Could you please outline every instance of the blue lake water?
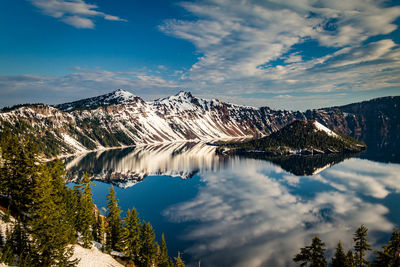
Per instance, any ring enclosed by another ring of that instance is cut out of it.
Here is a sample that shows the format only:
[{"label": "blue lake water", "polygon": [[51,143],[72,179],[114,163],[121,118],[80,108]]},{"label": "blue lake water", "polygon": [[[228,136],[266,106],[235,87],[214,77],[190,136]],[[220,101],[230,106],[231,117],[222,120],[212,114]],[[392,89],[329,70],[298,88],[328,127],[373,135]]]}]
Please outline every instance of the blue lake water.
[{"label": "blue lake water", "polygon": [[188,266],[198,266],[198,261],[204,266],[293,266],[292,259],[299,249],[310,242],[313,235],[318,235],[329,248],[326,254],[329,258],[340,239],[346,250],[353,246],[353,232],[363,223],[369,228],[369,240],[375,250],[390,238],[391,231],[400,223],[400,213],[398,206],[400,199],[400,164],[381,163],[358,158],[351,158],[311,167],[307,176],[295,175],[287,161],[278,163],[259,159],[248,159],[236,157],[222,158],[215,155],[213,147],[202,144],[177,144],[165,146],[153,146],[124,150],[114,150],[89,154],[66,163],[72,180],[85,170],[92,173],[97,180],[93,189],[95,203],[100,208],[105,207],[108,189],[113,183],[120,206],[125,212],[133,206],[137,209],[141,218],[152,223],[158,237],[164,232],[171,257],[181,252]]}]

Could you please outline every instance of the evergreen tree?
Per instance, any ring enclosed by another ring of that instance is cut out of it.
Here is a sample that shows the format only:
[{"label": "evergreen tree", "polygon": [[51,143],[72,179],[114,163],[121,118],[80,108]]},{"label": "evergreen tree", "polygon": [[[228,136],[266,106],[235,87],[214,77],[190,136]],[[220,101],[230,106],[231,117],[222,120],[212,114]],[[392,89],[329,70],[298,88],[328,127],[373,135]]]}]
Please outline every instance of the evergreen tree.
[{"label": "evergreen tree", "polygon": [[177,267],[185,267],[185,265],[183,261],[180,256],[180,252],[178,252],[178,256],[176,257],[174,257],[175,262],[174,266]]},{"label": "evergreen tree", "polygon": [[65,187],[65,188],[62,192],[62,197],[64,205],[66,208],[65,216],[66,216],[65,220],[67,224],[71,227],[71,234],[69,243],[73,243],[72,244],[77,242],[77,231],[78,231],[77,227],[78,205],[78,201],[77,196],[72,189]]},{"label": "evergreen tree", "polygon": [[104,244],[105,226],[104,218],[100,213],[98,210],[94,226],[93,227],[93,234],[94,240],[100,243],[100,244]]},{"label": "evergreen tree", "polygon": [[1,250],[4,246],[5,240],[3,236],[3,234],[0,230],[0,252]]},{"label": "evergreen tree", "polygon": [[76,243],[76,234],[74,222],[75,222],[74,214],[76,214],[76,200],[73,194],[72,190],[66,187],[64,178],[65,172],[64,167],[61,161],[57,159],[53,161],[46,165],[46,168],[49,172],[51,178],[52,194],[52,199],[54,203],[58,208],[58,212],[62,223],[65,236],[68,238],[68,243]]},{"label": "evergreen tree", "polygon": [[0,169],[0,178],[1,192],[9,198],[12,204],[14,204],[18,211],[18,216],[28,212],[28,208],[31,203],[32,195],[32,189],[35,177],[39,173],[40,165],[37,158],[38,150],[37,146],[28,140],[28,141],[19,140],[17,136],[11,134],[9,130],[2,131],[0,143],[2,163]]},{"label": "evergreen tree", "polygon": [[125,245],[125,249],[124,251],[126,256],[129,259],[130,263],[139,263],[140,259],[140,253],[142,245],[141,238],[141,226],[136,209],[132,207],[132,210],[128,210],[124,219],[124,224],[125,234],[124,239]]},{"label": "evergreen tree", "polygon": [[[21,222],[14,221],[12,231],[8,231],[7,238],[6,242],[4,246],[4,251],[6,251],[6,261],[10,262],[15,260],[15,256],[18,256],[19,261],[22,259],[29,258],[30,247],[30,243],[27,232],[24,228]],[[14,256],[10,257],[11,253]],[[17,264],[20,265],[22,264]]]},{"label": "evergreen tree", "polygon": [[11,214],[10,207],[9,205],[6,211],[2,217],[1,220],[2,218],[3,222],[7,223],[11,221]]},{"label": "evergreen tree", "polygon": [[367,243],[368,228],[363,225],[361,225],[356,231],[353,239],[355,243],[354,249],[355,251],[355,258],[354,256],[355,261],[355,265],[361,267],[369,264],[369,262],[364,258],[367,250],[371,250],[371,246]]},{"label": "evergreen tree", "polygon": [[140,255],[142,256],[143,260],[141,264],[143,266],[149,267],[153,265],[154,265],[156,257],[157,250],[156,249],[155,234],[153,229],[150,223],[148,222],[143,222],[141,229],[141,239],[142,243]]},{"label": "evergreen tree", "polygon": [[169,259],[167,247],[164,235],[163,233],[162,235],[160,249],[157,261],[158,266],[163,267],[168,267],[169,265]]},{"label": "evergreen tree", "polygon": [[11,246],[5,246],[2,252],[1,258],[0,259],[0,263],[4,263],[11,266],[14,266],[15,260],[15,256],[13,252],[13,250]]},{"label": "evergreen tree", "polygon": [[387,244],[383,246],[383,251],[377,251],[375,252],[376,256],[376,258],[373,265],[379,267],[389,267],[400,266],[400,236],[399,229],[395,229],[393,233],[392,234],[391,238]]},{"label": "evergreen tree", "polygon": [[307,266],[308,263],[310,267],[323,267],[327,266],[327,263],[324,254],[325,250],[326,252],[325,244],[320,240],[318,236],[315,236],[312,240],[312,242],[311,246],[307,246],[303,248],[301,248],[300,253],[296,255],[293,259],[293,260],[296,264],[300,264],[300,266]]},{"label": "evergreen tree", "polygon": [[85,173],[82,179],[79,184],[75,187],[76,193],[78,197],[78,204],[76,225],[78,230],[81,234],[83,243],[83,246],[87,248],[90,247],[90,242],[93,238],[92,228],[96,220],[94,211],[95,207],[93,202],[91,186],[95,185],[91,182],[89,174]]},{"label": "evergreen tree", "polygon": [[332,259],[332,267],[346,267],[346,256],[343,249],[341,242],[339,240],[339,242],[336,249],[334,257]]},{"label": "evergreen tree", "polygon": [[63,261],[68,261],[68,251],[66,247],[69,242],[72,227],[67,222],[66,207],[62,196],[65,189],[61,166],[58,162],[48,165],[39,159],[37,146],[30,141],[20,140],[8,132],[1,134],[1,154],[2,162],[0,169],[1,190],[8,198],[12,206],[16,208],[15,217],[18,222],[14,230],[9,243],[12,248],[6,250],[7,261],[12,264],[14,254],[19,256],[19,265],[30,265],[31,260],[36,265],[47,266]]},{"label": "evergreen tree", "polygon": [[35,264],[43,266],[50,266],[55,264],[60,261],[67,262],[73,248],[67,248],[70,237],[70,227],[66,220],[66,209],[62,204],[61,194],[59,193],[54,185],[55,184],[53,175],[61,173],[55,170],[51,170],[44,164],[40,164],[41,168],[40,175],[35,175],[32,197],[32,203],[30,206],[30,216],[28,221],[30,238],[32,239],[31,254]]},{"label": "evergreen tree", "polygon": [[349,250],[346,255],[345,266],[348,267],[355,267],[355,265],[353,253],[351,250]]},{"label": "evergreen tree", "polygon": [[107,207],[108,213],[106,217],[107,218],[108,226],[106,240],[108,249],[113,250],[121,251],[123,248],[122,242],[123,234],[123,228],[122,221],[120,215],[121,211],[118,205],[118,201],[116,198],[115,191],[112,185],[109,190],[109,194],[107,196]]}]

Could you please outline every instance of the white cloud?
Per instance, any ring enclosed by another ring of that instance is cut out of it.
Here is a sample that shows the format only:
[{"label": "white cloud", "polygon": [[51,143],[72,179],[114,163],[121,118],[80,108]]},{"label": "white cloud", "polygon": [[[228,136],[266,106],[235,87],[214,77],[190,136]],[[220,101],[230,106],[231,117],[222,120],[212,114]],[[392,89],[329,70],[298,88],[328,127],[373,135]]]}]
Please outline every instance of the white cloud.
[{"label": "white cloud", "polygon": [[400,193],[400,176],[398,175],[400,172],[400,166],[397,164],[386,164],[357,159],[353,158],[345,161],[338,166],[335,166],[327,170],[317,178],[324,182],[341,191],[354,191],[364,195],[380,199],[385,198],[390,192]]},{"label": "white cloud", "polygon": [[[310,95],[317,93],[366,91],[386,89],[400,86],[399,81],[394,79],[400,71],[399,46],[389,39],[365,44],[368,37],[390,33],[398,27],[393,21],[400,16],[400,6],[386,7],[383,1],[342,0],[338,1],[313,1],[309,0],[299,1],[229,1],[210,0],[198,2],[182,3],[183,7],[198,20],[169,20],[159,27],[162,32],[192,42],[200,55],[196,63],[182,75],[182,84],[205,95],[218,94],[236,96],[240,99],[240,103],[252,101],[242,94],[250,95],[257,93],[276,93],[283,94],[295,92]],[[298,48],[294,49],[295,45],[301,46],[309,40],[314,40],[320,45],[334,50],[320,56],[309,59],[302,56],[302,50]],[[270,64],[277,59],[282,59],[285,64]]]},{"label": "white cloud", "polygon": [[124,19],[122,19],[116,16],[110,15],[97,10],[99,6],[92,4],[88,4],[82,0],[73,0],[69,1],[65,0],[29,0],[32,4],[42,10],[43,13],[52,17],[57,18],[64,22],[77,28],[89,28],[91,29],[95,27],[94,21],[94,17],[101,17],[106,20],[115,21],[127,21]]},{"label": "white cloud", "polygon": [[92,20],[87,18],[76,16],[67,16],[69,17],[62,18],[61,21],[62,21],[77,28],[94,28],[95,26]]},{"label": "white cloud", "polygon": [[[185,251],[198,259],[202,259],[203,264],[213,266],[288,266],[292,264],[291,259],[314,235],[319,235],[329,248],[333,249],[341,239],[347,250],[353,244],[352,235],[356,228],[364,222],[371,232],[380,231],[390,233],[394,225],[386,217],[389,212],[388,208],[378,202],[368,200],[371,190],[363,190],[367,187],[371,188],[377,184],[387,184],[387,190],[393,190],[392,185],[397,189],[396,181],[390,182],[394,175],[398,173],[398,166],[394,165],[386,169],[385,164],[355,159],[335,166],[348,173],[343,192],[332,187],[327,190],[310,189],[304,180],[313,179],[324,182],[324,177],[298,177],[282,172],[280,168],[263,161],[238,161],[218,173],[206,172],[201,174],[201,185],[196,197],[168,208],[164,213],[170,220],[177,222],[195,222],[183,231],[183,238],[193,244]],[[352,183],[361,184],[357,173],[364,168],[364,178],[368,176],[365,172],[376,167],[378,172],[384,170],[375,184],[371,179],[365,179],[364,183],[371,186],[353,188]],[[299,195],[292,192],[287,185],[314,193],[314,194]],[[369,240],[375,248],[380,245],[374,235],[370,235]],[[365,168],[364,163],[375,165]],[[326,177],[327,171],[321,173]],[[383,197],[378,193],[376,197]]]},{"label": "white cloud", "polygon": [[153,99],[167,95],[175,94],[177,90],[176,82],[168,80],[149,72],[138,71],[130,72],[115,72],[98,69],[83,69],[79,67],[75,67],[76,72],[63,76],[18,75],[4,76],[0,76],[0,91],[2,95],[0,102],[1,106],[25,103],[42,102],[52,104],[80,99],[87,97],[91,97],[108,92],[120,88],[132,91],[135,94],[146,99]]}]

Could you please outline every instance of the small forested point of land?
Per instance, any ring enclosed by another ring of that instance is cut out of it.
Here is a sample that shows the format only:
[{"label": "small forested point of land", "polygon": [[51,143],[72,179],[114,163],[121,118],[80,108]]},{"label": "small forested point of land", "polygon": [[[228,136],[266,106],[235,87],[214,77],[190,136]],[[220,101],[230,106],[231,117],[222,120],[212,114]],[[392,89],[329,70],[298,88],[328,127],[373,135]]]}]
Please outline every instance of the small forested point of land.
[{"label": "small forested point of land", "polygon": [[359,152],[366,149],[366,145],[362,142],[358,141],[353,138],[337,133],[329,133],[325,131],[317,129],[315,125],[316,121],[295,121],[290,124],[275,132],[263,138],[237,143],[221,143],[215,152],[222,154],[238,154],[259,153],[263,153],[271,155],[308,154],[322,154],[345,153],[350,153]]},{"label": "small forested point of land", "polygon": [[161,238],[161,246],[157,242],[154,230],[149,222],[141,221],[134,207],[126,213],[125,217],[121,219],[121,213],[115,193],[112,186],[107,197],[107,215],[102,215],[93,202],[90,174],[84,174],[79,183],[72,189],[66,186],[64,178],[65,170],[60,160],[56,160],[46,163],[38,156],[40,150],[30,138],[20,139],[9,130],[5,130],[0,135],[0,208],[5,211],[0,220],[9,226],[5,235],[0,234],[0,262],[13,266],[75,266],[79,264],[79,259],[73,258],[74,244],[78,244],[86,248],[92,247],[95,241],[104,251],[118,256],[120,262],[134,266],[184,266],[182,259],[169,257],[164,234]]}]

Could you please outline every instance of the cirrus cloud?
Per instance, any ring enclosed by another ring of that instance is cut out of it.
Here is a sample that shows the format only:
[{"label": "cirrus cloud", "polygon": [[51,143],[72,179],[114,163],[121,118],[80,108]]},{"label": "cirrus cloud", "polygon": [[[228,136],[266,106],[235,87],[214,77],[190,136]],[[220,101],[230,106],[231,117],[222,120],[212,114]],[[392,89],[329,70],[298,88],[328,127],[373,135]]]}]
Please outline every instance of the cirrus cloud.
[{"label": "cirrus cloud", "polygon": [[122,21],[126,22],[127,20],[120,18],[116,16],[110,15],[97,10],[98,6],[93,4],[89,4],[81,0],[74,0],[70,1],[64,0],[29,0],[33,5],[37,7],[45,14],[52,17],[57,18],[61,21],[77,28],[91,28],[89,29],[95,28],[94,17],[101,17],[106,20],[115,21]]},{"label": "cirrus cloud", "polygon": [[146,99],[152,99],[171,94],[175,94],[177,90],[177,86],[174,81],[168,80],[149,71],[116,72],[99,69],[84,69],[77,67],[75,71],[69,74],[62,76],[28,75],[30,74],[0,76],[0,90],[3,96],[0,101],[0,106],[7,106],[15,104],[38,102],[42,102],[50,104],[57,104],[63,102],[67,102],[106,93],[116,89],[121,88],[131,91],[135,94]]},{"label": "cirrus cloud", "polygon": [[[345,92],[347,101],[358,92],[380,91],[381,95],[400,87],[400,82],[394,78],[399,76],[400,69],[399,46],[388,35],[399,27],[394,21],[400,16],[400,6],[387,6],[385,1],[363,1],[359,0],[321,1],[279,1],[275,0],[259,1],[230,1],[208,0],[182,3],[182,7],[195,17],[195,20],[168,20],[158,28],[166,34],[189,41],[194,44],[200,56],[190,69],[182,75],[181,82],[201,94],[213,94],[223,98],[236,96],[244,103],[252,102],[248,98],[261,93],[309,96],[334,92],[338,94]],[[347,103],[341,95],[333,95],[332,101],[342,101],[341,104]],[[289,104],[283,98],[280,103]],[[379,38],[372,41],[371,37]]]}]

